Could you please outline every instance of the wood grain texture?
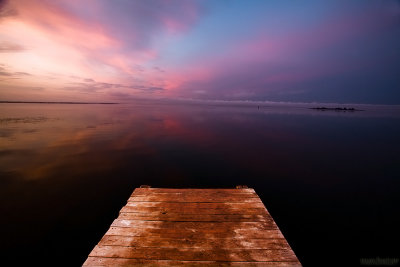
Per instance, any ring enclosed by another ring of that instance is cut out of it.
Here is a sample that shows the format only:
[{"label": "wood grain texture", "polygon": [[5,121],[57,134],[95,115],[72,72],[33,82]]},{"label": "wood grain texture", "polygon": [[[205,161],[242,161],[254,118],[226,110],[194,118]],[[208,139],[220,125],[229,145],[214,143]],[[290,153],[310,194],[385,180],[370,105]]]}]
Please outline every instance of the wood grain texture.
[{"label": "wood grain texture", "polygon": [[218,196],[198,195],[194,193],[192,196],[188,195],[177,196],[174,194],[172,198],[169,194],[165,195],[166,194],[158,195],[154,195],[144,196],[146,195],[133,196],[128,200],[131,202],[189,202],[196,203],[200,202],[205,203],[222,203],[231,202],[250,203],[254,203],[254,202],[258,203],[260,202],[259,198],[255,197],[222,196]]},{"label": "wood grain texture", "polygon": [[135,259],[117,258],[113,258],[97,257],[89,256],[86,262],[85,261],[85,266],[143,266],[147,267],[162,266],[193,266],[197,267],[206,266],[241,266],[264,267],[294,267],[301,266],[299,262],[271,262],[273,261],[265,262],[260,262],[238,261],[230,261],[226,262],[222,261],[185,261],[163,260],[151,260]]},{"label": "wood grain texture", "polygon": [[240,194],[251,193],[255,193],[255,190],[251,188],[245,189],[223,189],[219,188],[213,189],[184,189],[164,188],[136,188],[133,193],[133,194],[138,193],[142,193],[146,195],[152,193],[178,193],[182,194],[189,193],[189,194],[196,193],[196,194],[201,193],[205,194],[206,193],[216,194],[221,193]]},{"label": "wood grain texture", "polygon": [[176,189],[154,188],[136,188],[126,204],[121,210],[119,216],[112,224],[110,228],[90,254],[83,266],[185,266],[301,266],[297,258],[279,229],[254,190],[250,188],[230,189]]},{"label": "wood grain texture", "polygon": [[228,207],[231,208],[242,209],[246,209],[259,208],[264,209],[264,204],[260,201],[251,203],[235,202],[215,203],[193,202],[144,202],[128,201],[127,206],[142,208],[154,207],[177,208],[201,209],[224,209]]},{"label": "wood grain texture", "polygon": [[122,246],[107,246],[97,245],[91,254],[91,256],[100,257],[146,259],[154,260],[161,259],[177,260],[196,261],[204,261],[208,260],[215,261],[290,261],[296,261],[296,258],[294,254],[291,250],[279,249],[252,249],[246,248],[233,250],[219,249],[221,248],[207,249],[161,248],[124,247]]},{"label": "wood grain texture", "polygon": [[246,214],[249,215],[266,215],[268,214],[265,208],[232,208],[228,206],[224,208],[214,208],[207,209],[191,208],[187,208],[183,206],[182,208],[177,208],[160,206],[156,207],[133,207],[127,205],[121,209],[121,212],[129,213],[129,212],[133,213],[152,214],[193,214],[205,214],[236,215]]},{"label": "wood grain texture", "polygon": [[183,229],[192,229],[190,230],[203,229],[207,230],[214,229],[231,229],[235,228],[246,229],[262,230],[273,229],[277,229],[276,223],[272,220],[267,220],[263,222],[180,222],[150,221],[129,220],[123,219],[116,219],[111,225],[117,227],[140,228],[149,228],[172,229],[176,229],[180,230]]},{"label": "wood grain texture", "polygon": [[249,222],[268,221],[273,219],[269,216],[261,215],[239,214],[192,214],[170,213],[157,213],[153,214],[139,213],[130,213],[120,212],[119,219],[137,220],[150,221],[189,221],[194,222],[199,221],[222,222]]},{"label": "wood grain texture", "polygon": [[253,249],[261,249],[265,248],[274,249],[284,249],[288,247],[286,240],[283,238],[256,239],[240,238],[211,238],[207,239],[201,238],[162,238],[149,236],[145,237],[138,237],[105,235],[99,243],[99,245],[108,246],[142,247],[147,247],[178,248],[185,248],[208,249],[218,248],[225,249],[243,249],[243,247],[250,247]]},{"label": "wood grain texture", "polygon": [[220,238],[234,237],[251,238],[284,238],[279,229],[269,230],[265,230],[261,231],[257,229],[224,228],[210,229],[184,229],[142,228],[116,227],[111,227],[106,234],[111,235],[138,236],[152,236],[172,238]]}]

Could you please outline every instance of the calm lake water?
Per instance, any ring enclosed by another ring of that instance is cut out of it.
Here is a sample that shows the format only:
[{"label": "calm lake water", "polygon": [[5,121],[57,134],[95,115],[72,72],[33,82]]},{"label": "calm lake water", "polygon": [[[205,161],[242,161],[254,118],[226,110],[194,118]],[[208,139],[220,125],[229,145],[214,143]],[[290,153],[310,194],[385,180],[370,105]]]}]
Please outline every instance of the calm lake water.
[{"label": "calm lake water", "polygon": [[246,184],[256,190],[300,260],[305,266],[358,265],[361,258],[399,258],[400,134],[400,107],[360,106],[364,111],[354,112],[342,112],[310,110],[308,105],[285,105],[271,104],[267,106],[240,105],[148,104],[85,105],[67,104],[0,104],[0,179],[1,249],[4,259],[10,260],[16,265],[25,263],[58,266],[80,266],[106,231],[134,189],[145,183],[154,187],[191,187],[195,188],[234,187],[239,184]]}]

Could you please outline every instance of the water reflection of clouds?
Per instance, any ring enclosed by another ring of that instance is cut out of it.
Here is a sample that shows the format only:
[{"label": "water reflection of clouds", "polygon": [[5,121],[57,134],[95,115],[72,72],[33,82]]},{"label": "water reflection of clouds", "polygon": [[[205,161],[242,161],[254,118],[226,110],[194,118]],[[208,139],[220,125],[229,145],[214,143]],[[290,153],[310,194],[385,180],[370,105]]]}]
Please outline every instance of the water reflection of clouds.
[{"label": "water reflection of clouds", "polygon": [[[176,157],[191,159],[195,161],[224,162],[245,168],[251,171],[264,170],[268,168],[284,171],[283,163],[296,165],[299,169],[306,170],[295,159],[304,155],[314,155],[318,149],[315,144],[323,145],[327,137],[333,135],[325,129],[318,130],[323,117],[313,114],[327,114],[331,117],[330,112],[322,112],[296,107],[287,108],[277,107],[263,107],[259,109],[252,107],[213,106],[157,105],[126,105],[110,106],[70,105],[58,106],[40,105],[33,108],[17,106],[13,112],[8,110],[7,118],[17,118],[2,125],[0,132],[0,167],[2,171],[17,173],[27,179],[37,179],[55,177],[68,174],[74,178],[101,172],[109,173],[120,168],[134,172],[142,162],[155,164],[154,168],[171,164],[178,169],[185,168]],[[25,120],[29,117],[34,118],[45,118],[38,121],[33,120],[23,123],[18,118]],[[339,114],[354,119],[354,114]],[[318,132],[323,135],[317,137]]]},{"label": "water reflection of clouds", "polygon": [[[19,119],[8,120],[1,130],[0,163],[3,171],[17,172],[28,179],[36,179],[56,176],[61,169],[76,174],[93,171],[108,170],[115,168],[119,165],[118,161],[127,161],[122,156],[128,151],[134,151],[135,155],[150,156],[155,154],[156,150],[151,141],[166,135],[183,137],[198,134],[199,130],[191,132],[182,126],[180,122],[172,118],[168,118],[168,114],[157,112],[151,112],[151,109],[146,109],[146,112],[132,112],[132,110],[126,110],[122,113],[117,109],[118,119],[114,117],[115,110],[106,108],[94,108],[88,107],[84,116],[76,116],[76,112],[82,112],[82,107],[77,111],[72,108],[66,110],[60,120],[49,120],[44,118],[40,121],[23,119],[26,123],[21,124]],[[148,120],[156,116],[158,120]],[[51,110],[41,110],[42,113]]]},{"label": "water reflection of clouds", "polygon": [[[36,179],[57,176],[60,171],[66,171],[71,174],[78,175],[88,172],[110,170],[118,166],[118,161],[124,161],[118,151],[135,150],[137,154],[146,155],[154,154],[154,150],[147,145],[145,139],[152,136],[151,132],[160,133],[162,127],[155,125],[154,121],[149,124],[143,119],[143,114],[120,113],[119,119],[115,121],[113,109],[88,107],[84,116],[76,116],[76,112],[82,112],[82,107],[77,111],[72,108],[67,109],[60,120],[42,120],[33,130],[31,124],[20,125],[20,120],[9,120],[6,126],[1,130],[2,136],[0,159],[1,168],[5,171],[17,172],[28,179]],[[18,151],[28,151],[31,153],[18,153]]]}]

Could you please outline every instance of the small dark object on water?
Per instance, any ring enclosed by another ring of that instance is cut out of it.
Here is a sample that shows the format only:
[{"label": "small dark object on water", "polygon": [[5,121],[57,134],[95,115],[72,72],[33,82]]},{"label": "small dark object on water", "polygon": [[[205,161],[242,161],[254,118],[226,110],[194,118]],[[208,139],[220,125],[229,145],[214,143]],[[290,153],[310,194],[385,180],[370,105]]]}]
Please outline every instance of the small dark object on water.
[{"label": "small dark object on water", "polygon": [[349,108],[343,107],[345,108],[338,107],[334,108],[324,107],[312,107],[314,108],[309,108],[311,109],[325,111],[325,110],[342,111],[361,111],[363,110],[359,110],[354,108]]}]

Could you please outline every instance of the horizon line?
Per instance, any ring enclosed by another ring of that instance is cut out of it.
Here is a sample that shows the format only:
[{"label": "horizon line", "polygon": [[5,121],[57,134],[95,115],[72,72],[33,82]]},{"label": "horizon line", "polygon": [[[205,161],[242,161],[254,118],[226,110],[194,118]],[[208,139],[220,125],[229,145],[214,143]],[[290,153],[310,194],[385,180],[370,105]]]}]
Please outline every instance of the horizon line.
[{"label": "horizon line", "polygon": [[182,102],[196,102],[199,104],[203,103],[226,104],[256,104],[261,105],[270,104],[305,105],[338,105],[342,106],[347,105],[357,105],[380,106],[400,106],[400,104],[393,104],[353,103],[345,103],[323,102],[298,102],[280,101],[258,100],[233,100],[211,99],[204,99],[182,98],[134,98],[129,101],[117,102],[92,102],[82,101],[84,102],[76,101],[29,101],[7,100],[0,100],[0,104],[37,104],[100,104],[104,105],[123,104],[127,104],[132,103],[135,101],[151,101],[158,102],[156,101],[175,102],[173,101]]}]

